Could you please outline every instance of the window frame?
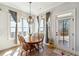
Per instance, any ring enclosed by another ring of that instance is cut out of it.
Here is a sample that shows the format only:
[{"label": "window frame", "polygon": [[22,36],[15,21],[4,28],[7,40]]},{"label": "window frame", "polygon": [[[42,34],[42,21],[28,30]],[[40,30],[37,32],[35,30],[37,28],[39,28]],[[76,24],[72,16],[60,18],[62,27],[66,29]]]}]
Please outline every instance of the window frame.
[{"label": "window frame", "polygon": [[14,36],[14,37],[11,37],[11,28],[15,28],[16,30],[16,24],[15,22],[15,27],[11,27],[11,21],[12,21],[16,22],[14,20],[10,20],[13,18],[10,17],[12,17],[10,13],[8,13],[9,15],[9,19],[8,23],[9,21],[8,26],[9,26],[8,29],[9,27],[8,32],[9,32],[8,35],[9,38],[7,39],[11,40],[15,40],[15,36],[16,31],[15,29]]},{"label": "window frame", "polygon": [[[18,34],[24,35],[25,36],[24,32],[26,32],[26,35],[29,33],[29,25],[25,27],[24,25],[23,27],[24,23],[25,20],[27,22],[27,21],[24,17],[19,19],[21,20],[18,22],[18,28],[17,26],[18,29],[21,28],[21,31],[18,30]],[[19,27],[19,22],[22,22],[21,25],[21,27]],[[28,29],[28,30],[25,31],[24,28]],[[29,23],[27,23],[27,24],[28,24]],[[24,20],[24,21],[23,21],[23,20]]]}]

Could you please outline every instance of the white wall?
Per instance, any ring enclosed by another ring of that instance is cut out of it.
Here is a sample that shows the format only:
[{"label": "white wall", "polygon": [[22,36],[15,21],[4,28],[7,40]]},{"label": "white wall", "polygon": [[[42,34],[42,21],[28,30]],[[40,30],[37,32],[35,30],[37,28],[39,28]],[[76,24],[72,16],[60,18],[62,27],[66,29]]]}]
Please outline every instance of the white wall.
[{"label": "white wall", "polygon": [[27,17],[27,14],[21,11],[7,6],[3,5],[0,4],[0,8],[2,9],[0,12],[0,50],[1,50],[12,47],[12,46],[16,45],[14,42],[14,40],[10,40],[9,37],[10,33],[9,35],[10,31],[9,30],[10,23],[10,19],[8,11],[9,9],[17,12],[18,16],[17,20],[18,19],[19,20],[21,16]]},{"label": "white wall", "polygon": [[0,5],[1,10],[2,9],[0,13],[0,50],[10,47],[12,44],[13,46],[13,41],[8,40],[8,14],[6,8],[4,8],[4,7]]},{"label": "white wall", "polygon": [[76,20],[77,18],[76,25],[76,40],[75,43],[76,41],[76,45],[75,48],[76,46],[76,51],[79,51],[79,8],[75,9],[77,10],[76,13]]}]

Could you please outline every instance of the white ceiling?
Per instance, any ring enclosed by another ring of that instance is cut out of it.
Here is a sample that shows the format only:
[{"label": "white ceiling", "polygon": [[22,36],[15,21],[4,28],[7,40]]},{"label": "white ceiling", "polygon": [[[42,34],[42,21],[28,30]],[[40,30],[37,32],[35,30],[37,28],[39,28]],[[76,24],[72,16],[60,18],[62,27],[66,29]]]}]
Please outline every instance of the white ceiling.
[{"label": "white ceiling", "polygon": [[[53,8],[63,3],[64,2],[32,2],[31,7],[31,12],[32,14],[37,15],[51,8]],[[5,2],[1,4],[7,5],[14,8],[21,10],[28,13],[30,12],[30,7],[29,9],[30,6],[28,2]],[[41,9],[40,10],[40,8],[41,8]]]}]

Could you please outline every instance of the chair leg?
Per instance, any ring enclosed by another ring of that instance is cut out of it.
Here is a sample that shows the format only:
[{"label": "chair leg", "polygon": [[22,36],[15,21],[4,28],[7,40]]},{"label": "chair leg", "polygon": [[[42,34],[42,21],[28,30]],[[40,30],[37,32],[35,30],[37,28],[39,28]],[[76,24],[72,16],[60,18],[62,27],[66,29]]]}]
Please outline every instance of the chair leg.
[{"label": "chair leg", "polygon": [[43,50],[44,48],[44,46],[42,45]]},{"label": "chair leg", "polygon": [[28,56],[28,51],[26,51],[26,56]]},{"label": "chair leg", "polygon": [[21,55],[22,57],[23,52],[22,50]]}]

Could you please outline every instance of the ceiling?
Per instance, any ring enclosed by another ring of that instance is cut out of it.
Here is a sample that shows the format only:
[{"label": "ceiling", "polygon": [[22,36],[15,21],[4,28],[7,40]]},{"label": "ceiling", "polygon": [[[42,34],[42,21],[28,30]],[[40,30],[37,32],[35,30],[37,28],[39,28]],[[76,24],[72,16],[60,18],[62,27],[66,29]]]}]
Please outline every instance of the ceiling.
[{"label": "ceiling", "polygon": [[[31,7],[31,12],[33,15],[37,15],[51,8],[53,8],[63,3],[64,2],[32,2]],[[14,8],[21,10],[28,13],[30,12],[30,6],[28,2],[5,2],[1,4],[7,5]]]}]

